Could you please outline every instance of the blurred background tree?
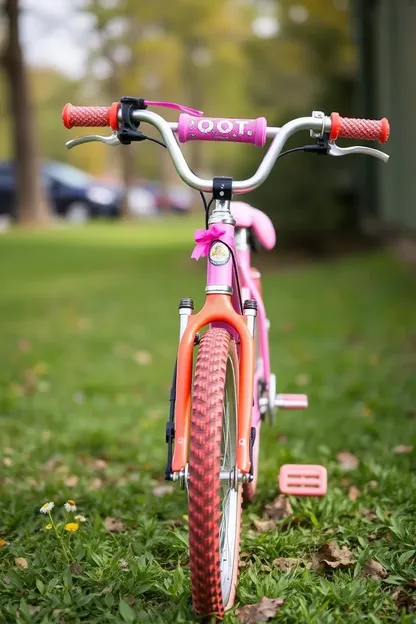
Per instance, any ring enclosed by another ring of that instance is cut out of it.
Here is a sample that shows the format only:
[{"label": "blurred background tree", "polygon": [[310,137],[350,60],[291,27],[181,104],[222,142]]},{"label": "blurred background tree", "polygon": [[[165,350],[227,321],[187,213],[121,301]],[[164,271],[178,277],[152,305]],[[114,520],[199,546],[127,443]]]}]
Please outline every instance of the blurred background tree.
[{"label": "blurred background tree", "polygon": [[[73,32],[74,42],[85,51],[85,62],[77,80],[50,67],[28,67],[44,158],[68,161],[94,174],[121,180],[126,191],[139,179],[156,180],[166,186],[178,180],[167,154],[157,146],[150,144],[108,150],[97,144],[67,154],[63,146],[69,134],[61,125],[61,106],[68,100],[76,104],[108,104],[124,95],[134,95],[148,99],[177,101],[200,109],[213,116],[266,116],[270,125],[280,125],[293,116],[310,114],[311,110],[339,111],[348,116],[352,109],[356,67],[347,0],[301,0],[180,0],[170,3],[160,0],[144,3],[132,0],[74,0],[72,10],[88,19],[88,36],[82,40]],[[282,159],[265,185],[248,199],[271,215],[283,240],[318,250],[328,235],[356,229],[357,219],[353,193],[351,159],[326,159],[313,155],[299,154]],[[250,175],[263,154],[249,146],[195,143],[184,147],[192,167],[203,175],[226,174],[240,177]],[[50,28],[75,30],[69,19],[64,26],[51,20]],[[0,124],[4,130],[9,118],[2,108]],[[12,146],[5,144],[1,156],[10,156]],[[310,142],[306,135],[299,140]]]},{"label": "blurred background tree", "polygon": [[9,113],[12,129],[12,142],[17,190],[16,218],[24,225],[46,225],[49,221],[50,213],[47,197],[41,185],[38,140],[36,131],[35,116],[20,40],[20,18],[19,14],[20,6],[18,0],[3,0],[4,39],[1,54],[1,60],[6,80],[9,106]]}]

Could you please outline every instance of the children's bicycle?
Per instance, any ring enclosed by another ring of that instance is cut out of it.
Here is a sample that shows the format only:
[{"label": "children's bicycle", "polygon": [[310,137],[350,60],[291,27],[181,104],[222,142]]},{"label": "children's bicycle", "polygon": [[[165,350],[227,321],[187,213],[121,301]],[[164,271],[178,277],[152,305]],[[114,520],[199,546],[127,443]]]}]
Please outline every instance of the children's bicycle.
[{"label": "children's bicycle", "polygon": [[[201,193],[205,209],[205,229],[196,230],[193,258],[207,257],[206,301],[201,310],[195,314],[192,298],[182,298],[179,303],[180,339],[170,398],[170,414],[166,429],[167,454],[166,479],[179,483],[188,493],[190,570],[194,611],[201,616],[215,615],[219,620],[234,603],[238,573],[241,509],[243,498],[249,501],[254,497],[257,484],[261,423],[267,416],[273,423],[276,409],[305,409],[308,403],[306,394],[276,394],[276,378],[270,369],[267,315],[263,301],[260,274],[251,264],[251,251],[255,243],[270,251],[275,245],[275,231],[269,218],[262,212],[241,201],[231,201],[233,195],[239,196],[253,190],[265,181],[277,159],[294,150],[282,151],[287,139],[298,131],[308,130],[313,140],[312,144],[294,149],[335,156],[359,153],[373,156],[387,162],[388,155],[373,148],[358,146],[341,148],[334,142],[339,137],[385,142],[389,135],[389,121],[343,118],[334,112],[330,117],[319,111],[314,111],[311,116],[295,119],[280,127],[268,127],[264,116],[254,120],[203,117],[201,112],[171,103],[125,97],[108,107],[77,107],[67,104],[62,113],[66,128],[110,126],[114,132],[108,137],[93,135],[80,137],[68,142],[68,148],[92,141],[115,145],[147,140],[155,141],[167,148],[177,172],[184,182]],[[199,178],[188,165],[174,135],[182,143],[192,140],[241,142],[263,147],[268,139],[272,141],[256,172],[249,179],[236,181],[229,177]],[[321,465],[285,465],[280,468],[279,483],[281,493],[298,496],[323,496],[327,491],[327,470]],[[176,124],[147,109],[151,104],[183,110]],[[141,129],[141,123],[151,124],[159,131],[163,141],[146,136]],[[203,192],[213,193],[208,203]]]}]

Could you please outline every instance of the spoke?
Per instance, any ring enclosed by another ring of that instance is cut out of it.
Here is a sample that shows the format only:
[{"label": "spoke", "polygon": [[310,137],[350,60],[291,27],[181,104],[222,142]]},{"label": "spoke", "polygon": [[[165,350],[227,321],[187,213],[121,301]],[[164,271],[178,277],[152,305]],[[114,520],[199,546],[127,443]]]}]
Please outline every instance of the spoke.
[{"label": "spoke", "polygon": [[[238,492],[238,484],[234,487],[222,483],[220,487],[221,495],[221,518],[219,531],[221,574],[221,583],[224,603],[227,603],[231,590],[235,563],[236,527],[238,510],[237,506]],[[237,431],[236,408],[236,392],[233,366],[230,358],[227,364],[227,370],[224,394],[222,434],[221,465],[221,470],[234,470],[236,461],[236,445]]]}]

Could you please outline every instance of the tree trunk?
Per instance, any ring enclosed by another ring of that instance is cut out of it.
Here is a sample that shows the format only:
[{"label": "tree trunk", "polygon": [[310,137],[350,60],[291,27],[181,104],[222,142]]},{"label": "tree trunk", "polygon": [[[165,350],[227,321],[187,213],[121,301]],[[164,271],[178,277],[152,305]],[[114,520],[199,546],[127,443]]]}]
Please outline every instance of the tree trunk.
[{"label": "tree trunk", "polygon": [[13,137],[16,187],[17,191],[17,215],[18,221],[25,225],[46,225],[50,219],[50,212],[46,195],[41,185],[39,173],[40,164],[36,140],[34,112],[31,102],[24,62],[19,36],[19,0],[5,0],[4,11],[8,26],[8,30],[6,42],[2,57],[3,65],[8,83],[10,117],[13,125]]}]

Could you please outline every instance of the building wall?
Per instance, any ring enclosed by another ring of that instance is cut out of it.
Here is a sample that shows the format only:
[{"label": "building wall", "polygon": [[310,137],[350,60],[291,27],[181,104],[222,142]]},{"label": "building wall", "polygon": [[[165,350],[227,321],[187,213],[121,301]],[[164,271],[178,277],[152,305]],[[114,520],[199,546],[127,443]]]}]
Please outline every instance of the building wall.
[{"label": "building wall", "polygon": [[376,91],[374,102],[376,117],[387,116],[391,123],[391,137],[385,148],[391,157],[387,165],[377,163],[377,174],[379,214],[385,224],[395,227],[416,229],[416,46],[416,2],[412,0],[377,0],[373,6],[373,25],[374,31],[373,44],[375,48],[374,56],[376,77],[374,87]]}]

